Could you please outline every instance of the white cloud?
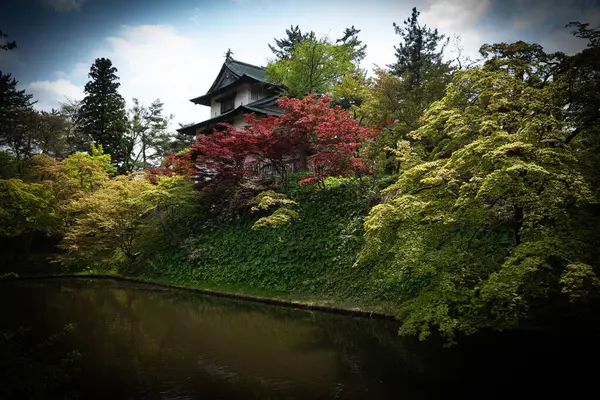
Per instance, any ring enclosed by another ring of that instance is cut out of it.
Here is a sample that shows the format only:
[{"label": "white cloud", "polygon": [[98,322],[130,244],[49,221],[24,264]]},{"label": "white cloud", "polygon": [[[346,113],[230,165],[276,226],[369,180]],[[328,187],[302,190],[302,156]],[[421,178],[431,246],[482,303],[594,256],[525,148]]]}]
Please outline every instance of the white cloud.
[{"label": "white cloud", "polygon": [[86,78],[89,71],[91,63],[85,62],[78,62],[73,65],[69,71],[56,71],[54,74],[57,79],[65,79],[69,80],[74,81],[80,80],[82,78]]},{"label": "white cloud", "polygon": [[[391,2],[374,7],[357,2],[347,13],[340,13],[337,5],[326,3],[319,13],[301,12],[301,5],[292,6],[276,18],[267,13],[244,24],[224,24],[208,27],[204,24],[197,24],[191,19],[202,15],[199,9],[190,10],[182,19],[188,23],[177,23],[177,29],[170,25],[155,25],[125,26],[99,45],[88,58],[63,71],[56,71],[48,82],[35,82],[31,84],[32,91],[40,101],[39,107],[58,107],[51,101],[62,101],[65,95],[81,99],[83,94],[72,89],[82,87],[88,79],[87,72],[96,57],[109,57],[117,69],[121,84],[120,92],[129,104],[134,96],[147,105],[158,98],[164,103],[166,113],[175,115],[173,127],[177,127],[177,123],[198,122],[210,117],[207,107],[195,105],[188,100],[204,94],[215,78],[224,60],[223,56],[228,47],[232,49],[235,59],[264,66],[272,55],[268,47],[275,37],[282,37],[290,24],[299,25],[304,32],[313,30],[320,36],[326,34],[333,38],[339,37],[345,28],[355,25],[361,32],[358,36],[368,45],[367,56],[361,66],[370,70],[374,64],[382,67],[394,61],[394,47],[399,40],[392,27],[393,20],[400,23],[410,15],[411,5]],[[463,44],[467,52],[475,52],[483,42],[481,35],[474,27],[476,21],[489,5],[490,0],[475,1],[471,0],[465,5],[449,0],[427,1],[421,16],[423,22],[449,35],[455,32],[463,36]],[[234,16],[245,22],[243,14]]]},{"label": "white cloud", "polygon": [[106,38],[104,49],[96,49],[87,61],[77,63],[69,71],[55,71],[56,80],[32,82],[25,86],[38,102],[37,107],[44,110],[55,108],[67,97],[81,100],[84,96],[82,87],[89,79],[87,75],[95,58],[104,57],[109,58],[118,70],[117,75],[121,84],[119,91],[129,105],[134,97],[147,105],[158,98],[165,104],[165,114],[175,114],[173,128],[178,127],[177,123],[197,122],[207,118],[210,112],[188,100],[203,94],[215,78],[223,59],[220,48],[213,50],[207,40],[184,36],[176,31],[173,27],[160,25],[143,25],[134,27],[123,27],[116,35]]},{"label": "white cloud", "polygon": [[43,0],[44,4],[51,7],[58,12],[66,12],[79,11],[85,0]]},{"label": "white cloud", "polygon": [[58,108],[59,104],[67,99],[81,99],[83,96],[83,88],[66,79],[59,79],[51,81],[37,81],[29,83],[26,87],[26,91],[34,95],[34,99],[39,100],[34,106],[40,110],[50,111],[53,108]]},{"label": "white cloud", "polygon": [[[491,0],[429,0],[425,2],[423,10],[420,17],[424,23],[451,37],[456,34],[461,37],[462,45],[465,50],[465,56],[473,58],[477,57],[479,47],[486,41],[481,30],[477,29],[476,24],[481,16],[488,10],[492,2]],[[450,45],[449,51],[451,54],[456,52]]]},{"label": "white cloud", "polygon": [[197,122],[208,117],[209,112],[202,107],[193,104],[188,100],[204,93],[215,77],[223,61],[220,48],[214,49],[208,40],[186,36],[178,32],[172,26],[158,25],[144,25],[133,27],[123,27],[119,35],[107,38],[108,50],[103,56],[110,58],[117,69],[121,84],[120,91],[129,104],[134,96],[147,105],[158,98],[165,104],[165,112],[176,116],[176,122]]}]

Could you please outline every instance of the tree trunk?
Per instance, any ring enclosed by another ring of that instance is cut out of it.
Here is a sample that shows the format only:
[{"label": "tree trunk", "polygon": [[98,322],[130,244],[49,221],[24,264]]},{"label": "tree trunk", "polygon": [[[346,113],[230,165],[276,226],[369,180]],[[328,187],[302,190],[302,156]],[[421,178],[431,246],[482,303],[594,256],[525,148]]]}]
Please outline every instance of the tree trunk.
[{"label": "tree trunk", "polygon": [[143,163],[145,169],[147,165],[146,148],[146,138],[144,134],[142,137],[142,151]]}]

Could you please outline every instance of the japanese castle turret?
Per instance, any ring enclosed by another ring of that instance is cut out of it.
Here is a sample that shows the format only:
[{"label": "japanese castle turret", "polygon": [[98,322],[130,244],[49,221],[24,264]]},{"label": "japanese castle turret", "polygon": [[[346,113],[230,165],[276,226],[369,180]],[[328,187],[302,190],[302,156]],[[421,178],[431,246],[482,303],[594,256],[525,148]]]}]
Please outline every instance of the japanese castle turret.
[{"label": "japanese castle turret", "polygon": [[204,121],[178,129],[179,132],[195,136],[201,134],[211,133],[217,123],[228,123],[237,128],[244,126],[244,114],[254,113],[258,116],[274,115],[278,116],[283,112],[277,105],[279,86],[267,81],[264,68],[235,60],[228,56],[217,77],[207,92],[203,95],[189,100],[196,104],[210,107],[210,118]]}]

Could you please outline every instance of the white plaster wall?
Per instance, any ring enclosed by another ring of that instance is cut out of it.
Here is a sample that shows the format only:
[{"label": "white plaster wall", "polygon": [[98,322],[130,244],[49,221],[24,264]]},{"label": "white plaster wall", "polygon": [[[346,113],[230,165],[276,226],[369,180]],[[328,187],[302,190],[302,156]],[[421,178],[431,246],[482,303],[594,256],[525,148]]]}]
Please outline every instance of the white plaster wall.
[{"label": "white plaster wall", "polygon": [[238,129],[241,128],[246,125],[243,116],[239,115],[237,117],[236,115],[231,123],[231,124],[233,127]]},{"label": "white plaster wall", "polygon": [[235,100],[235,106],[236,108],[244,104],[244,105],[249,103],[250,95],[250,86],[247,84],[242,84],[244,85],[240,85],[237,89],[237,92]]},{"label": "white plaster wall", "polygon": [[211,99],[211,109],[210,118],[220,115],[221,103],[216,100],[227,96],[237,91],[234,103],[235,108],[236,108],[243,104],[248,104],[250,101],[250,86],[247,84],[243,84],[238,87],[229,91],[225,92],[217,97]]},{"label": "white plaster wall", "polygon": [[220,113],[220,103],[218,103],[213,97],[211,100],[211,110],[209,119],[219,115]]}]

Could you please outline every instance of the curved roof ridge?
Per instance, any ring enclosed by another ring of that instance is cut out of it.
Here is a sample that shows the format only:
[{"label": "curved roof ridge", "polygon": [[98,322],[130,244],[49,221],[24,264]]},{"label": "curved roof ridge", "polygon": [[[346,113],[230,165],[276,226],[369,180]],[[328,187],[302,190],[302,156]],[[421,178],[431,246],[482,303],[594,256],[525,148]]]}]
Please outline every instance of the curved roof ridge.
[{"label": "curved roof ridge", "polygon": [[264,70],[266,67],[256,65],[244,62],[230,58],[230,60],[225,62],[228,63],[234,63],[249,67],[255,68],[257,69]]}]

